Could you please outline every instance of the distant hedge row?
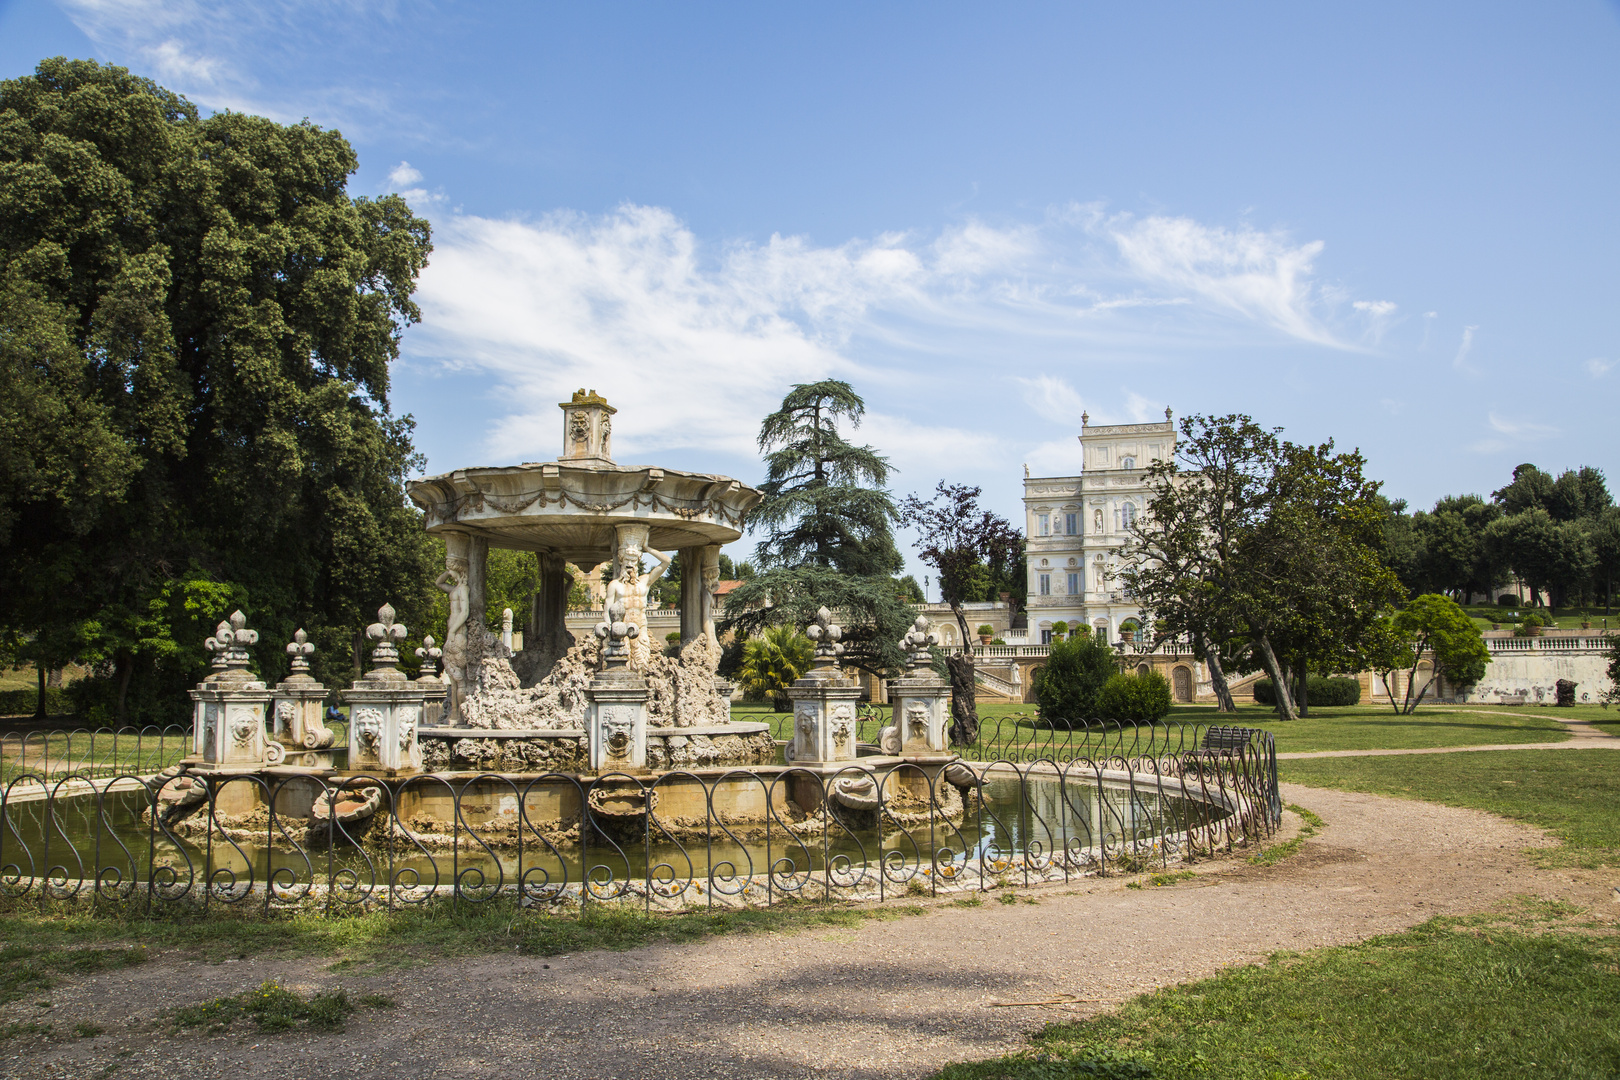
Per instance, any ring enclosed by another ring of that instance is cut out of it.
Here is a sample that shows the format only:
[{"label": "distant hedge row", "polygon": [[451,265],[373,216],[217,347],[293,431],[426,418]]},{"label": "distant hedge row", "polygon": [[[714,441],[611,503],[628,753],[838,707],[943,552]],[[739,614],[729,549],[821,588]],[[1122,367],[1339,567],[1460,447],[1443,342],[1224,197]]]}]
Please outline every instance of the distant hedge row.
[{"label": "distant hedge row", "polygon": [[[1307,706],[1346,706],[1359,704],[1361,689],[1359,680],[1341,677],[1310,677],[1307,681]],[[1273,680],[1261,679],[1255,682],[1253,688],[1255,702],[1264,705],[1276,705],[1276,699]]]},{"label": "distant hedge row", "polygon": [[[33,688],[0,691],[0,716],[21,716],[34,714],[38,701],[38,690]],[[51,715],[72,714],[75,710],[75,704],[63,688],[47,687],[45,691],[46,712]]]}]

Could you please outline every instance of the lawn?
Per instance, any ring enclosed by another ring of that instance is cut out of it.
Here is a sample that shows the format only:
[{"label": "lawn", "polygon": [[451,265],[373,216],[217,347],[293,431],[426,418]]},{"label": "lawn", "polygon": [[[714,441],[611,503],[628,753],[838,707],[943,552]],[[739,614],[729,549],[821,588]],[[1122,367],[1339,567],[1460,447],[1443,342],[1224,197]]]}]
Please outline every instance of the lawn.
[{"label": "lawn", "polygon": [[1609,1080],[1620,1072],[1620,926],[1582,918],[1580,911],[1539,904],[1493,915],[1436,919],[1405,933],[1380,937],[1352,946],[1273,955],[1265,963],[1235,968],[1212,978],[1147,994],[1092,1020],[1048,1025],[1017,1055],[949,1067],[936,1080],[1055,1080],[1060,1077],[1262,1080],[1425,1078],[1429,1080],[1533,1076]]},{"label": "lawn", "polygon": [[[1271,707],[1240,704],[1237,714],[1219,714],[1213,706],[1177,706],[1166,720],[1175,724],[1224,724],[1261,728],[1273,733],[1279,753],[1382,748],[1414,748],[1564,741],[1570,736],[1555,718],[1554,709],[1426,706],[1411,716],[1398,716],[1386,706],[1363,705],[1312,709],[1310,717],[1288,722],[1278,721]],[[980,707],[981,740],[975,747],[963,748],[964,756],[982,759],[1015,750],[1034,750],[1055,739],[1061,744],[1068,734],[1036,726],[1033,705],[985,705]],[[788,738],[791,726],[788,714],[773,713],[768,704],[734,703],[732,718],[771,722],[777,738]],[[1612,709],[1606,713],[1595,705],[1556,711],[1556,715],[1587,719],[1586,713],[1620,719]],[[861,739],[874,742],[876,729],[889,720],[887,708],[880,708],[882,718],[862,725]]]},{"label": "lawn", "polygon": [[1419,799],[1482,810],[1543,827],[1564,841],[1564,846],[1538,853],[1537,858],[1548,865],[1620,866],[1620,750],[1537,750],[1280,761],[1279,776],[1285,782]]}]

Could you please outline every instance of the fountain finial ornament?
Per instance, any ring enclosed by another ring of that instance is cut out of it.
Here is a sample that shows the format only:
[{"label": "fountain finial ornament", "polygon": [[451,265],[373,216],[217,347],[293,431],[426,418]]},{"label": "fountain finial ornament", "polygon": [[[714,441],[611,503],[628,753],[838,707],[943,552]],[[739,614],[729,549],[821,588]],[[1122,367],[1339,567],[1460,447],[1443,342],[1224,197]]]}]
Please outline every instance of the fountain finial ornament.
[{"label": "fountain finial ornament", "polygon": [[399,654],[395,643],[403,640],[407,634],[407,626],[395,621],[396,611],[386,602],[378,611],[378,621],[367,627],[366,636],[379,644],[372,651],[373,674],[387,674],[393,671],[399,660]]},{"label": "fountain finial ornament", "polygon": [[414,650],[415,655],[421,660],[420,678],[431,678],[436,677],[438,670],[438,664],[443,654],[442,649],[438,648],[432,635],[426,635],[423,639],[423,645]]},{"label": "fountain finial ornament", "polygon": [[292,641],[284,648],[290,659],[290,669],[292,675],[307,675],[310,669],[308,658],[315,650],[315,646],[309,642],[306,632],[301,628],[295,632]]},{"label": "fountain finial ornament", "polygon": [[910,670],[917,671],[926,668],[930,665],[930,647],[940,645],[940,637],[937,632],[931,630],[931,622],[926,615],[919,615],[901,641],[902,647],[907,651]]},{"label": "fountain finial ornament", "polygon": [[216,654],[211,666],[220,671],[245,671],[251,661],[245,646],[256,644],[260,638],[257,631],[246,628],[246,616],[238,610],[233,612],[227,621],[221,621],[216,628],[214,635],[205,641],[205,649]]},{"label": "fountain finial ornament", "polygon": [[628,663],[629,655],[627,640],[636,638],[641,630],[636,624],[625,621],[626,605],[621,601],[615,601],[608,606],[605,620],[595,627],[595,635],[604,642],[603,655],[607,669],[621,668]]},{"label": "fountain finial ornament", "polygon": [[815,676],[825,678],[835,677],[838,666],[838,657],[844,653],[845,647],[840,643],[844,630],[832,621],[832,615],[828,608],[822,606],[817,611],[814,622],[807,626],[805,634],[815,645]]}]

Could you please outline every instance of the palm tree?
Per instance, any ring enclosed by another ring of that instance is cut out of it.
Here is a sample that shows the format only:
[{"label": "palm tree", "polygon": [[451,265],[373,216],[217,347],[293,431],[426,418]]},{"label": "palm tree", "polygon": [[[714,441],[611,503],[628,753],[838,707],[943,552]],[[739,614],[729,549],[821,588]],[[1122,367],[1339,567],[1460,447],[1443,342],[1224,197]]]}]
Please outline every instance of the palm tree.
[{"label": "palm tree", "polygon": [[785,690],[809,669],[815,653],[811,640],[791,625],[767,627],[760,635],[747,641],[744,646],[743,663],[738,674],[746,695],[754,699],[770,698],[776,712],[788,712],[790,707]]}]

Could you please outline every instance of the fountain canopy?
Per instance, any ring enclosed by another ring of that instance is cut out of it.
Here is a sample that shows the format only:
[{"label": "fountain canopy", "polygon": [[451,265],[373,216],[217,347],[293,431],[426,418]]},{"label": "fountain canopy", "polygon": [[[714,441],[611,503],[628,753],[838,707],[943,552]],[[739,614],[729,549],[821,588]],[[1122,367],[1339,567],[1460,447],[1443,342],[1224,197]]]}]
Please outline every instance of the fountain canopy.
[{"label": "fountain canopy", "polygon": [[611,418],[616,410],[594,391],[580,390],[559,406],[564,412],[563,452],[557,460],[504,467],[469,467],[408,483],[408,495],[425,512],[427,532],[437,535],[460,533],[485,539],[489,546],[548,554],[585,568],[613,559],[620,552],[623,525],[647,530],[639,539],[643,547],[671,551],[725,544],[741,537],[746,513],[760,501],[759,492],[729,477],[657,467],[618,465],[611,457]]}]

